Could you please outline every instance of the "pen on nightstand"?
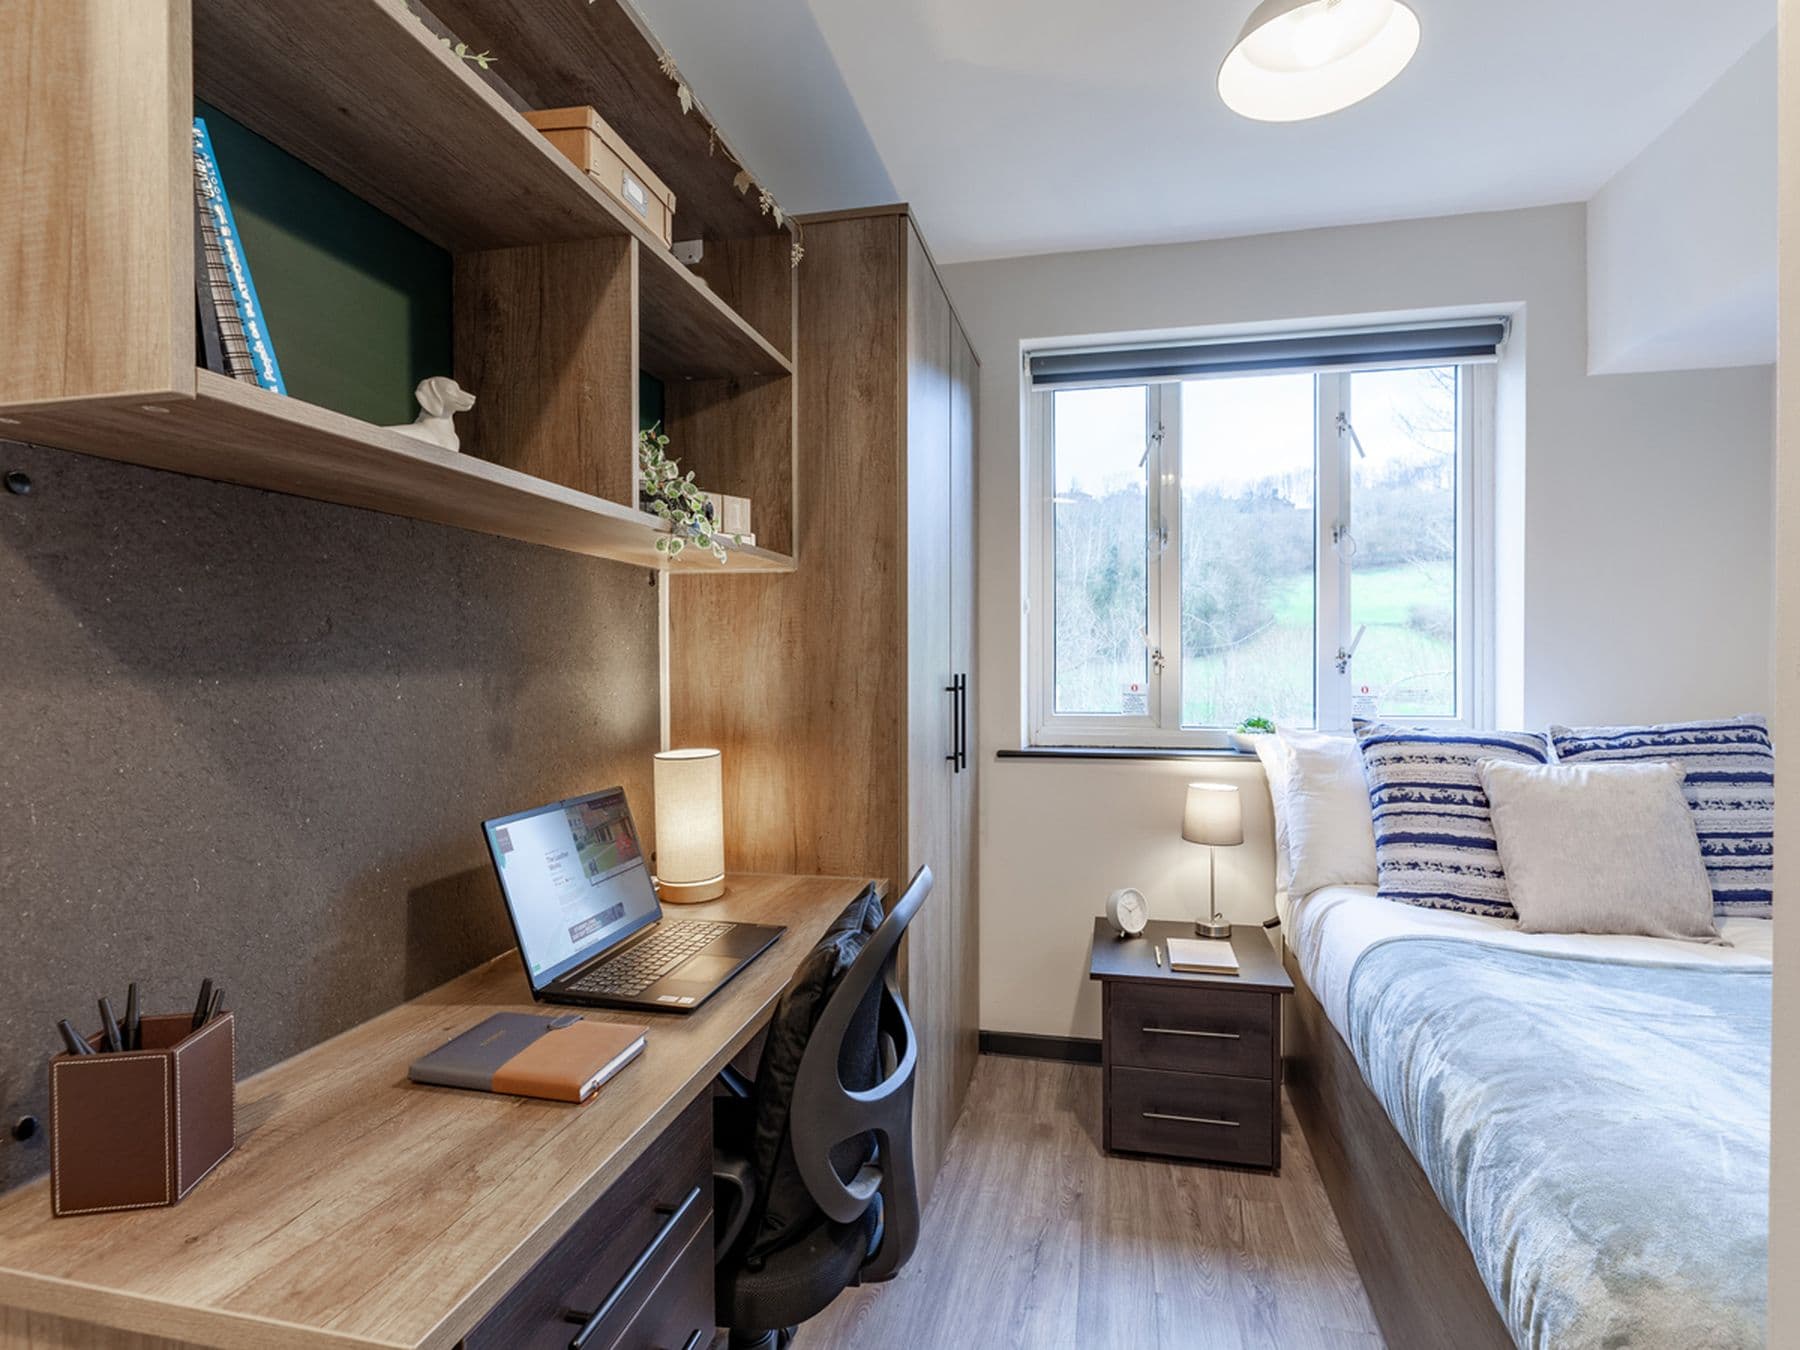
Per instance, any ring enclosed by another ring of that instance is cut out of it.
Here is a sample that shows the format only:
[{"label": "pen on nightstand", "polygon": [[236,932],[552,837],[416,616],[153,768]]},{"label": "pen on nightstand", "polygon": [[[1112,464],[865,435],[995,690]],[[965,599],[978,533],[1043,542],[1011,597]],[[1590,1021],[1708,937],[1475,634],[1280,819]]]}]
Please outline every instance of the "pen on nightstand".
[{"label": "pen on nightstand", "polygon": [[122,1036],[110,1000],[103,996],[97,1000],[107,1049],[112,1052],[119,1052],[124,1048]]},{"label": "pen on nightstand", "polygon": [[1155,957],[1156,964],[1160,969],[1162,965],[1162,954],[1160,944],[1153,943],[1153,950]]},{"label": "pen on nightstand", "polygon": [[69,1019],[62,1019],[57,1025],[69,1054],[77,1055],[94,1055],[96,1051],[78,1034]]},{"label": "pen on nightstand", "polygon": [[134,1051],[141,1049],[141,1016],[138,985],[135,981],[129,983],[124,1023],[122,1029],[125,1049]]}]

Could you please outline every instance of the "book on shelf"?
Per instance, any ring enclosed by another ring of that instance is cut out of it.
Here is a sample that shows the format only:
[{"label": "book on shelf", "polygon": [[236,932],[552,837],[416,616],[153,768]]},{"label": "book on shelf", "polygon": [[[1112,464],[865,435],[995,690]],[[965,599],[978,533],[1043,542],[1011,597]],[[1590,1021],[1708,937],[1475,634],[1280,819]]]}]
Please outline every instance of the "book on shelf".
[{"label": "book on shelf", "polygon": [[1177,972],[1237,975],[1240,971],[1238,959],[1228,939],[1184,938],[1168,938],[1167,945],[1170,967]]},{"label": "book on shelf", "polygon": [[199,367],[218,374],[230,374],[224,351],[217,297],[211,277],[207,236],[208,216],[200,197],[196,178],[195,227],[196,363]]},{"label": "book on shelf", "polygon": [[[193,144],[196,201],[201,217],[199,246],[205,258],[206,293],[210,295],[219,333],[225,374],[283,395],[287,392],[204,119],[193,120]],[[200,297],[204,325],[205,296]]]}]

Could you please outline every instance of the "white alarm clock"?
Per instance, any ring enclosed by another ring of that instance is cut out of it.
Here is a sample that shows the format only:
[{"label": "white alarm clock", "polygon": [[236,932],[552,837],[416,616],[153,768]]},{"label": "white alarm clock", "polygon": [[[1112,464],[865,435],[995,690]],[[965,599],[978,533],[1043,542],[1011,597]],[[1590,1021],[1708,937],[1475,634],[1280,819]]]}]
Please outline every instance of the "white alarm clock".
[{"label": "white alarm clock", "polygon": [[1148,919],[1148,907],[1146,899],[1138,889],[1126,887],[1116,890],[1108,896],[1106,904],[1106,917],[1119,937],[1135,937],[1143,935]]}]

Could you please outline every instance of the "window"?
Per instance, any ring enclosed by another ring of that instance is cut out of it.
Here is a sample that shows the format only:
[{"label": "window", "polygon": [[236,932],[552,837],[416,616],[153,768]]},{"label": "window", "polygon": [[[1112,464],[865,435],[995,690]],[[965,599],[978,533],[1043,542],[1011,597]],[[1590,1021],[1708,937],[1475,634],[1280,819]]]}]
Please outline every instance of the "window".
[{"label": "window", "polygon": [[1435,353],[1415,362],[1357,360],[1352,368],[1236,369],[1109,381],[1105,353],[1075,357],[1091,363],[1059,384],[1044,378],[1042,356],[1032,362],[1033,519],[1031,531],[1029,696],[1034,744],[1216,746],[1248,716],[1336,729],[1361,714],[1428,723],[1480,725],[1488,720],[1489,506],[1493,362]]}]

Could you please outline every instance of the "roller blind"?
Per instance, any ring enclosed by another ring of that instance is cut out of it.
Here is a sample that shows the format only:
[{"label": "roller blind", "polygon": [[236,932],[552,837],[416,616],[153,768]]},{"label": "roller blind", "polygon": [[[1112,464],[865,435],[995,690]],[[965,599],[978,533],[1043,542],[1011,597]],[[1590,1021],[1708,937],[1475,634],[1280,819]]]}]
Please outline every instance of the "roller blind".
[{"label": "roller blind", "polygon": [[1429,364],[1493,360],[1508,334],[1509,320],[1500,317],[1414,326],[1225,338],[1162,344],[1035,352],[1027,357],[1031,384],[1038,389],[1132,382],[1145,382],[1239,373]]}]

